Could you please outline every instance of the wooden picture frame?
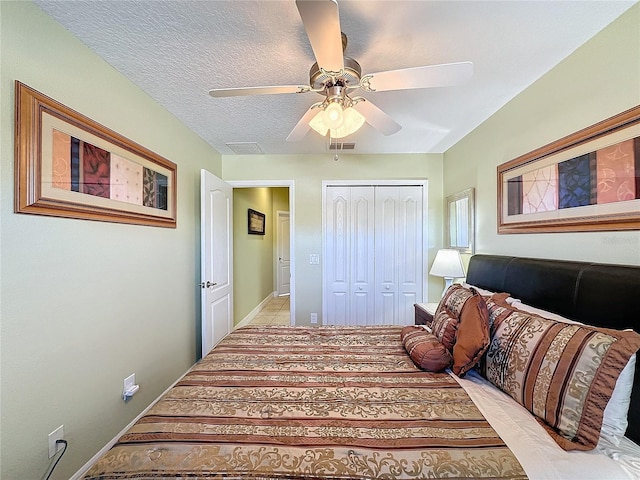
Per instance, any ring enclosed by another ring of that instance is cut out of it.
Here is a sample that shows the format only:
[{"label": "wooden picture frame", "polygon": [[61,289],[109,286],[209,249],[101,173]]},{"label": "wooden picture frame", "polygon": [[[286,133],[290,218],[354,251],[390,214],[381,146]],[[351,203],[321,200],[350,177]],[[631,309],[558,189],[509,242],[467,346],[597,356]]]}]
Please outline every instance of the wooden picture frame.
[{"label": "wooden picture frame", "polygon": [[265,214],[252,209],[248,209],[248,234],[259,235],[265,235]]},{"label": "wooden picture frame", "polygon": [[526,154],[497,167],[498,212],[498,234],[551,232],[640,230],[640,105]]},{"label": "wooden picture frame", "polygon": [[15,85],[15,143],[14,212],[19,213],[175,228],[177,221],[177,168],[175,164],[58,102],[17,81]]}]

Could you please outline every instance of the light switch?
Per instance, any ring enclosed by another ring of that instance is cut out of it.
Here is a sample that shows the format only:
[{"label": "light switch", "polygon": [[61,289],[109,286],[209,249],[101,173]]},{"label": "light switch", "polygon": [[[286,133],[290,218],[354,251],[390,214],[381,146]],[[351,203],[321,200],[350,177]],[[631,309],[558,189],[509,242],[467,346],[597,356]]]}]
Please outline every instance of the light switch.
[{"label": "light switch", "polygon": [[314,265],[318,265],[319,263],[319,254],[310,254],[309,261],[310,264]]}]

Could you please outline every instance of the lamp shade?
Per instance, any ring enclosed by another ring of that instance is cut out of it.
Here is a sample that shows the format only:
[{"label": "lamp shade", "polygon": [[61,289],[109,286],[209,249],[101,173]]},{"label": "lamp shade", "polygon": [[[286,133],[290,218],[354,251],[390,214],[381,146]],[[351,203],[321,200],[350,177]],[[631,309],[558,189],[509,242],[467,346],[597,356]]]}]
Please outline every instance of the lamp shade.
[{"label": "lamp shade", "polygon": [[324,109],[324,122],[328,128],[333,129],[338,129],[343,125],[344,121],[344,117],[343,108],[340,103],[331,103]]},{"label": "lamp shade", "polygon": [[363,116],[357,111],[352,107],[350,107],[344,110],[343,115],[344,121],[342,126],[336,129],[331,128],[331,138],[342,138],[353,133],[362,127],[365,121],[365,117]]},{"label": "lamp shade", "polygon": [[429,273],[432,275],[452,279],[462,277],[465,275],[460,253],[456,250],[450,249],[440,249],[437,253]]},{"label": "lamp shade", "polygon": [[325,136],[329,129],[324,120],[324,111],[319,109],[319,112],[313,117],[309,123],[309,126],[319,134]]}]

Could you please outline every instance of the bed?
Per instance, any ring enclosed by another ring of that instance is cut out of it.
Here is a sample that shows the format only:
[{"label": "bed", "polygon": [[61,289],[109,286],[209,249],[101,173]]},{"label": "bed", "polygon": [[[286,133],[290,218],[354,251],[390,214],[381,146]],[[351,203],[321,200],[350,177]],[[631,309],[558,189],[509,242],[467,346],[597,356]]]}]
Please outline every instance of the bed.
[{"label": "bed", "polygon": [[[598,444],[597,449],[564,451],[529,411],[472,369],[462,379],[448,371],[433,374],[416,367],[401,340],[402,326],[337,327],[243,327],[232,332],[168,391],[85,473],[85,480],[110,479],[177,478],[330,479],[357,478],[495,478],[503,479],[636,478],[640,467],[640,450],[632,441],[640,436],[640,375],[635,377],[626,437],[620,444]],[[466,282],[478,290],[510,294],[507,298],[579,321],[612,328],[638,328],[636,298],[640,298],[640,268],[481,255],[472,257]],[[483,359],[493,350],[490,345]]]}]

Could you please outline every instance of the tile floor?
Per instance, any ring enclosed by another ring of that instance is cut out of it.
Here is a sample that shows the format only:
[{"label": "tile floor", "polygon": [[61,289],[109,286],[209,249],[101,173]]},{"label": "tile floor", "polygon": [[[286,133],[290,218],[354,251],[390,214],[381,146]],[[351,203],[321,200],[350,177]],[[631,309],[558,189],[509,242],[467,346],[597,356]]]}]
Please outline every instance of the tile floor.
[{"label": "tile floor", "polygon": [[288,296],[275,297],[268,302],[265,306],[252,320],[248,325],[290,325],[290,297]]}]

